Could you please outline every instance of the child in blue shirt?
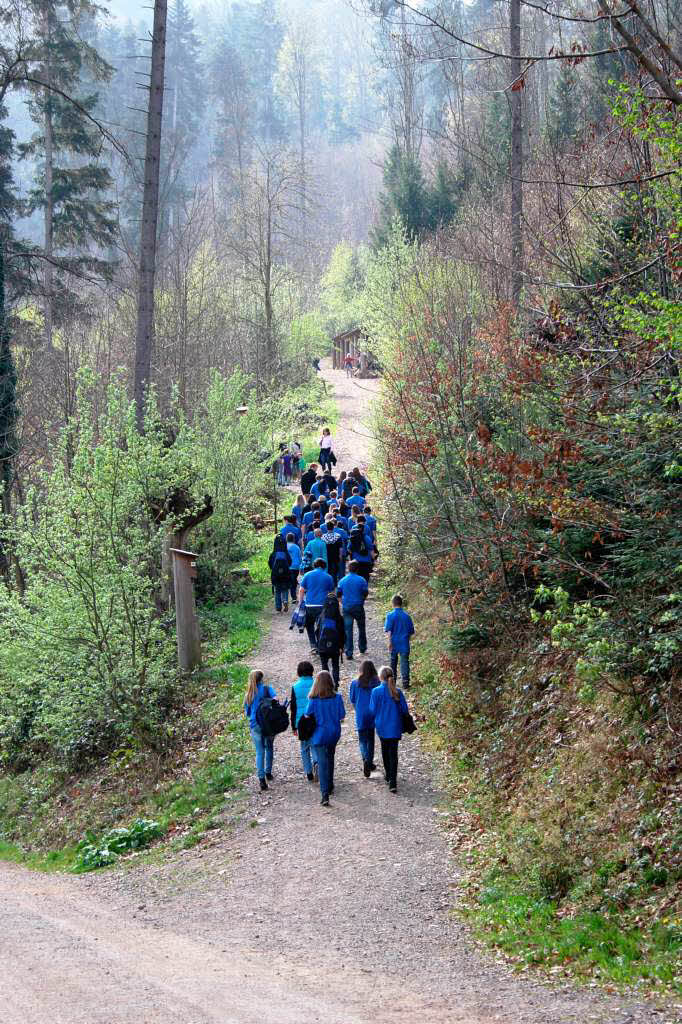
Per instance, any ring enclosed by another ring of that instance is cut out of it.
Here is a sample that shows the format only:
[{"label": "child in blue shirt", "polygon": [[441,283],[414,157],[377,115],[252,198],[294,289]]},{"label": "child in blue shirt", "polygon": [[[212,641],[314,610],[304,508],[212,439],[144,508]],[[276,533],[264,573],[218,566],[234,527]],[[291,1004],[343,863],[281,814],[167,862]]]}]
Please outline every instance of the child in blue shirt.
[{"label": "child in blue shirt", "polygon": [[389,646],[391,657],[391,666],[395,678],[397,674],[398,659],[400,659],[402,685],[405,689],[409,689],[410,683],[410,669],[409,665],[410,645],[410,638],[415,632],[413,621],[409,614],[403,610],[403,597],[397,593],[392,599],[393,610],[387,614],[383,630],[389,635]]},{"label": "child in blue shirt", "polygon": [[[308,661],[303,661],[298,664],[297,671],[298,678],[292,686],[290,698],[290,714],[292,730],[296,736],[300,718],[308,711],[308,697],[313,685],[313,675],[314,669],[312,663]],[[311,740],[299,740],[300,744],[301,759],[308,781],[313,782],[316,764],[313,760]]]},{"label": "child in blue shirt", "polygon": [[371,772],[377,767],[374,763],[375,735],[375,724],[374,715],[370,709],[370,701],[372,692],[380,683],[374,663],[370,660],[364,660],[361,664],[359,677],[352,681],[349,693],[349,699],[355,710],[355,719],[359,746],[363,763],[363,772],[365,777],[369,779]]},{"label": "child in blue shirt", "polygon": [[263,682],[263,671],[255,670],[250,673],[244,704],[244,712],[249,721],[251,737],[256,751],[257,771],[261,790],[268,790],[267,780],[272,780],[273,757],[274,753],[273,737],[263,735],[257,721],[257,714],[260,704],[265,697],[276,698],[276,693],[273,687]]},{"label": "child in blue shirt", "polygon": [[307,713],[315,718],[315,732],[311,738],[311,742],[317,761],[322,806],[329,807],[329,795],[334,792],[334,766],[336,746],[341,736],[341,722],[345,716],[345,709],[342,697],[335,690],[331,674],[323,670],[317,674],[314,685],[309,694]]},{"label": "child in blue shirt", "polygon": [[381,684],[373,689],[370,697],[369,710],[374,715],[376,731],[380,739],[385,779],[391,793],[397,793],[398,745],[402,736],[403,715],[409,712],[404,693],[396,687],[394,672],[387,666],[383,666],[379,673]]},{"label": "child in blue shirt", "polygon": [[289,532],[286,536],[287,550],[291,560],[289,572],[290,572],[290,591],[292,604],[295,604],[297,600],[297,589],[298,577],[302,562],[302,553],[293,533]]}]

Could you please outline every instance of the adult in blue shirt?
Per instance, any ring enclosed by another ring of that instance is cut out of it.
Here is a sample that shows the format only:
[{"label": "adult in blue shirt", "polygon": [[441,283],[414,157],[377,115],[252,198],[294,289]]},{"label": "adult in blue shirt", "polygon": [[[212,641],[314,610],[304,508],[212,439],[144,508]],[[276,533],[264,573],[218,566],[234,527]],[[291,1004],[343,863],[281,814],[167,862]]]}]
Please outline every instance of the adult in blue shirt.
[{"label": "adult in blue shirt", "polygon": [[287,538],[289,533],[294,534],[295,542],[300,544],[302,537],[302,530],[298,525],[294,516],[284,516],[284,524],[280,531],[281,535]]},{"label": "adult in blue shirt", "polygon": [[262,700],[267,697],[276,698],[276,693],[273,687],[263,682],[263,671],[255,670],[250,673],[244,704],[244,712],[249,721],[251,737],[256,751],[257,772],[261,791],[269,789],[266,780],[272,780],[272,773],[274,750],[273,737],[264,736],[257,721],[257,713]]},{"label": "adult in blue shirt", "polygon": [[329,672],[323,670],[317,674],[314,685],[309,694],[307,713],[315,718],[315,730],[311,738],[311,742],[317,761],[322,806],[329,806],[329,796],[334,792],[334,767],[336,746],[341,736],[341,722],[345,716],[345,707],[341,695],[335,692],[332,677]]},{"label": "adult in blue shirt", "polygon": [[365,507],[365,499],[359,492],[358,488],[354,486],[352,494],[346,501],[347,506],[351,507],[357,507],[360,511]]},{"label": "adult in blue shirt", "polygon": [[355,718],[358,737],[358,742],[363,763],[363,772],[366,778],[370,777],[371,771],[376,768],[374,761],[375,739],[375,724],[374,715],[370,709],[370,701],[372,690],[381,684],[374,663],[370,660],[364,660],[361,664],[359,677],[352,681],[349,693],[349,699],[355,710]]},{"label": "adult in blue shirt", "polygon": [[315,638],[315,627],[325,602],[327,595],[335,589],[335,585],[331,575],[326,570],[326,563],[321,557],[314,562],[314,568],[304,574],[300,582],[299,601],[306,601],[306,611],[305,626],[312,653],[317,653]]},{"label": "adult in blue shirt", "polygon": [[290,532],[286,535],[287,547],[287,551],[291,559],[290,570],[290,590],[292,603],[295,603],[297,599],[297,591],[298,577],[302,562],[302,555],[300,547],[295,538],[294,534]]},{"label": "adult in blue shirt", "polygon": [[403,608],[403,600],[401,595],[397,594],[392,599],[393,610],[385,618],[384,631],[389,635],[389,646],[391,654],[391,665],[394,675],[397,676],[398,659],[400,659],[401,673],[401,680],[405,689],[409,689],[410,683],[410,668],[409,664],[410,646],[410,638],[415,632],[413,621],[410,615]]},{"label": "adult in blue shirt", "polygon": [[327,488],[322,476],[318,474],[316,481],[313,485],[310,492],[318,501],[322,495],[326,495],[327,491]]},{"label": "adult in blue shirt", "polygon": [[[313,686],[313,665],[306,660],[299,663],[297,669],[297,679],[292,686],[290,697],[290,717],[292,730],[296,736],[301,716],[307,713],[309,693]],[[299,740],[302,764],[309,782],[314,781],[314,768],[316,764],[312,759],[312,748],[310,739],[306,740]]]},{"label": "adult in blue shirt", "polygon": [[370,506],[366,505],[363,511],[366,526],[371,533],[376,545],[377,518],[372,514]]},{"label": "adult in blue shirt", "polygon": [[309,510],[304,513],[301,524],[303,528],[314,520],[316,513],[319,514],[320,507],[319,502],[313,501],[310,506]]},{"label": "adult in blue shirt", "polygon": [[369,705],[370,712],[374,715],[375,728],[380,739],[385,778],[391,792],[397,793],[398,745],[403,733],[402,727],[403,715],[409,711],[403,692],[397,688],[393,671],[387,666],[383,666],[379,673],[381,684],[372,690]]},{"label": "adult in blue shirt", "polygon": [[360,573],[360,565],[353,559],[348,566],[348,572],[340,581],[337,589],[342,598],[342,607],[344,620],[345,638],[345,652],[348,659],[353,659],[353,624],[357,622],[358,634],[358,647],[361,654],[365,653],[367,647],[366,624],[366,618],[364,605],[369,589],[367,580]]}]

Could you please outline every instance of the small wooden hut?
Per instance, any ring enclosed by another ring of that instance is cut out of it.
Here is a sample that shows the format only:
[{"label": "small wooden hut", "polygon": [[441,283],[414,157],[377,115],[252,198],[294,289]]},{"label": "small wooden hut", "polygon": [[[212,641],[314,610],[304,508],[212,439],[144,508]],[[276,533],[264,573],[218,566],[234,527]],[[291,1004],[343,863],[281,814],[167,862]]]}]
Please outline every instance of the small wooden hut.
[{"label": "small wooden hut", "polygon": [[364,354],[367,337],[365,333],[359,328],[353,328],[334,337],[332,353],[333,355],[333,367],[336,369],[343,369],[345,357],[349,354],[356,359],[356,365],[359,365],[360,355]]}]

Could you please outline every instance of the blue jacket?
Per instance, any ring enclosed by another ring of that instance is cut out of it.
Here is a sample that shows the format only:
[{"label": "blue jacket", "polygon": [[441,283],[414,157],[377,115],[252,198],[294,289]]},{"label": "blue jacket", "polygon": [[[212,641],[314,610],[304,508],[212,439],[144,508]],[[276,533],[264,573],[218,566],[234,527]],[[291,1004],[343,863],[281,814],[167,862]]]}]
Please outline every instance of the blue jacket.
[{"label": "blue jacket", "polygon": [[402,715],[409,711],[403,691],[398,689],[399,700],[395,701],[391,696],[385,683],[382,683],[371,691],[369,710],[374,715],[376,731],[381,739],[402,739]]},{"label": "blue jacket", "polygon": [[309,699],[307,713],[315,716],[316,728],[311,740],[312,745],[336,744],[341,737],[341,722],[346,714],[343,699],[339,693],[330,698],[315,698]]},{"label": "blue jacket", "polygon": [[299,546],[295,543],[287,543],[287,550],[290,556],[291,560],[290,568],[293,570],[300,568],[302,561],[302,554]]},{"label": "blue jacket", "polygon": [[297,729],[301,716],[307,713],[308,703],[308,695],[313,686],[313,677],[301,677],[293,684],[291,693],[290,706],[292,729]]},{"label": "blue jacket", "polygon": [[[312,562],[321,557],[327,565],[327,547],[325,543],[322,539],[313,536],[313,539],[309,540],[304,549],[304,553],[310,555]],[[321,602],[312,602],[316,604]]]},{"label": "blue jacket", "polygon": [[364,578],[357,573],[348,573],[338,582],[337,591],[342,596],[342,606],[344,610],[360,606],[363,606],[369,590],[367,582]]},{"label": "blue jacket", "polygon": [[281,534],[285,539],[289,533],[293,534],[295,539],[296,543],[300,542],[302,536],[302,532],[299,526],[296,524],[285,523],[280,531]]},{"label": "blue jacket", "polygon": [[307,607],[324,605],[327,595],[334,590],[334,582],[332,576],[323,569],[318,568],[305,573],[302,578],[301,585],[305,593],[305,598]]},{"label": "blue jacket", "polygon": [[384,626],[384,631],[390,634],[392,642],[392,651],[399,653],[409,653],[410,649],[410,638],[415,632],[413,622],[409,614],[405,612],[403,608],[397,607],[387,614]]},{"label": "blue jacket", "polygon": [[349,699],[355,708],[355,720],[357,730],[374,728],[375,722],[374,714],[370,709],[370,701],[373,690],[380,685],[380,680],[376,676],[367,687],[362,687],[357,679],[352,681],[349,693]]},{"label": "blue jacket", "polygon": [[276,693],[273,687],[268,684],[260,683],[253,701],[250,705],[244,702],[244,711],[249,721],[251,728],[257,728],[256,714],[259,706],[264,697],[276,697]]}]

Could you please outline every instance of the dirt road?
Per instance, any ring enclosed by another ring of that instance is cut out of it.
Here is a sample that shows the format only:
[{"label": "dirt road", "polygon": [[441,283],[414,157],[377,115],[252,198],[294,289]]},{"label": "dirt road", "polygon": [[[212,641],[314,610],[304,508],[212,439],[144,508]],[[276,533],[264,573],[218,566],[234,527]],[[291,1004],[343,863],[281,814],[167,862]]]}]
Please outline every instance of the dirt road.
[{"label": "dirt road", "polygon": [[[208,1024],[314,1024],[492,1024],[563,1024],[596,1021],[612,1024],[652,1024],[674,1019],[630,1000],[549,987],[521,977],[476,948],[454,912],[456,870],[439,827],[439,797],[415,737],[401,743],[398,796],[387,793],[380,774],[364,780],[350,715],[338,751],[336,789],[329,811],[319,807],[319,791],[302,776],[297,744],[289,733],[276,741],[275,783],[261,796],[252,781],[241,805],[225,815],[228,827],[198,847],[157,866],[119,869],[79,878],[35,875],[14,866],[0,866],[0,1007],[3,1024]],[[343,374],[325,369],[339,400],[340,418],[335,445],[341,468],[368,462],[369,430],[363,422],[375,384],[348,382]],[[273,615],[270,630],[252,663],[284,694],[288,692],[298,659],[309,654],[305,637],[288,631],[288,617]],[[378,664],[385,660],[380,609],[370,604],[368,652]],[[341,681],[345,698],[351,674],[347,663]]]}]

